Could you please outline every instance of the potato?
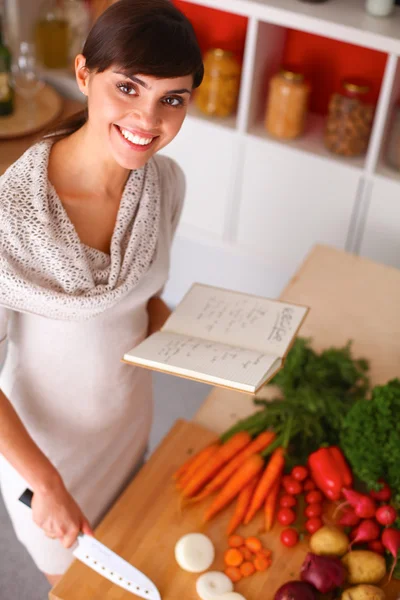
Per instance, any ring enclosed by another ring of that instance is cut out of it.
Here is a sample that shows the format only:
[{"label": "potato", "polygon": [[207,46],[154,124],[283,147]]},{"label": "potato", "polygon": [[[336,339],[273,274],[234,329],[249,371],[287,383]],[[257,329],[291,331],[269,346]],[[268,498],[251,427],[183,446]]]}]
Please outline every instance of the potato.
[{"label": "potato", "polygon": [[348,571],[347,581],[352,584],[369,583],[379,583],[386,573],[386,565],[384,557],[374,552],[365,550],[356,550],[348,553],[342,558],[342,562]]},{"label": "potato", "polygon": [[335,556],[342,556],[347,552],[349,544],[349,540],[346,534],[339,528],[332,526],[323,526],[310,537],[310,548],[313,553],[318,555]]},{"label": "potato", "polygon": [[385,600],[386,596],[383,590],[377,587],[370,585],[365,584],[361,584],[356,586],[349,588],[343,592],[341,596],[341,600]]}]

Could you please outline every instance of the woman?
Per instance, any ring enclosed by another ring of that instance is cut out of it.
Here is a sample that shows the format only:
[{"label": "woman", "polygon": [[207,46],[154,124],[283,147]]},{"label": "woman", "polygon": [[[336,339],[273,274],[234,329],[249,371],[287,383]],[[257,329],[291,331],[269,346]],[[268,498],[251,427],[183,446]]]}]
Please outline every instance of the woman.
[{"label": "woman", "polygon": [[[191,93],[202,81],[203,69],[200,51],[190,22],[167,0],[121,0],[110,7],[93,26],[83,50],[75,60],[77,85],[88,100],[88,110],[28,150],[0,179],[0,339],[8,339],[7,354],[0,380],[0,477],[2,493],[17,535],[53,585],[73,560],[71,548],[80,530],[89,534],[132,476],[145,452],[152,418],[151,380],[149,371],[122,364],[121,355],[163,324],[170,312],[159,296],[168,276],[170,246],[182,207],[184,184],[182,172],[170,158],[153,156],[176,136],[185,117]],[[17,500],[26,487],[33,489],[32,512]]]}]

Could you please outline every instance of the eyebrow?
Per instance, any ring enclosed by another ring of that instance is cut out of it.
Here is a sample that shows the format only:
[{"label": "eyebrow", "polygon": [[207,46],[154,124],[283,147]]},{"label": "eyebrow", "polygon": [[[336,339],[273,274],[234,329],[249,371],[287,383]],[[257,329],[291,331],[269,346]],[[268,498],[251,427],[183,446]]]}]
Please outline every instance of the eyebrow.
[{"label": "eyebrow", "polygon": [[[128,75],[127,73],[120,71],[114,71],[114,73],[127,77],[132,81],[140,85],[146,89],[150,89],[150,86],[145,82],[137,77],[133,75]],[[180,89],[176,89],[167,91],[166,94],[181,94],[186,93],[191,94],[190,90],[186,88],[182,88]]]}]

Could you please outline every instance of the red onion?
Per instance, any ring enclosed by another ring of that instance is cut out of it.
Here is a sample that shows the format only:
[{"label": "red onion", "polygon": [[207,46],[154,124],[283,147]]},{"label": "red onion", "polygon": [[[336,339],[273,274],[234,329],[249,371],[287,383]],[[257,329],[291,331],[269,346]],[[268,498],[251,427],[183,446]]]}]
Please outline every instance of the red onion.
[{"label": "red onion", "polygon": [[346,570],[339,558],[333,557],[321,556],[310,553],[308,553],[302,566],[301,571],[301,580],[309,583],[315,587],[320,592],[325,594],[344,584],[346,576]]},{"label": "red onion", "polygon": [[305,582],[297,581],[290,581],[280,587],[274,596],[274,600],[317,600],[317,595],[316,591],[313,586]]}]

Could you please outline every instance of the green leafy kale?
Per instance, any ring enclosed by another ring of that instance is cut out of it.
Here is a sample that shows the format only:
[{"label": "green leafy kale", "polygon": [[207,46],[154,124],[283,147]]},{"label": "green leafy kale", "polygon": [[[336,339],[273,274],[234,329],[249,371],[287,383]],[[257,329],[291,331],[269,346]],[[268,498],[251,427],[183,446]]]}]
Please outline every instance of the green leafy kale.
[{"label": "green leafy kale", "polygon": [[400,379],[395,379],[384,385],[376,386],[372,391],[372,396],[370,400],[360,400],[355,403],[348,412],[344,421],[340,439],[341,445],[350,463],[355,474],[371,489],[379,489],[378,480],[383,477],[391,488],[396,497],[398,503],[400,499]]}]

